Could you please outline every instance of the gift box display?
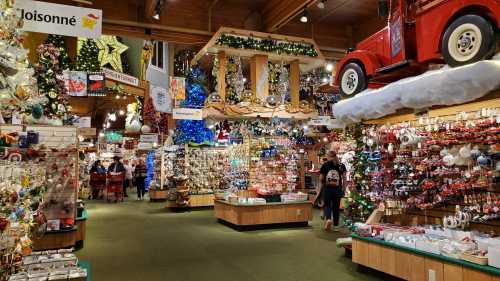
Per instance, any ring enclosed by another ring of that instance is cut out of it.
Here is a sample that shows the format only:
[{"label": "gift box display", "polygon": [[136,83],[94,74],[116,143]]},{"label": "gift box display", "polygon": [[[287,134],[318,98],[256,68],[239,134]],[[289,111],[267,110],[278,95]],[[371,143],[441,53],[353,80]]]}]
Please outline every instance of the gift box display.
[{"label": "gift box display", "polygon": [[72,249],[63,249],[59,250],[56,250],[40,252],[34,252],[26,256],[22,260],[22,266],[18,273],[11,275],[9,281],[40,280],[60,280],[83,281],[87,280],[87,273],[86,269],[79,267],[77,257],[72,253]]}]

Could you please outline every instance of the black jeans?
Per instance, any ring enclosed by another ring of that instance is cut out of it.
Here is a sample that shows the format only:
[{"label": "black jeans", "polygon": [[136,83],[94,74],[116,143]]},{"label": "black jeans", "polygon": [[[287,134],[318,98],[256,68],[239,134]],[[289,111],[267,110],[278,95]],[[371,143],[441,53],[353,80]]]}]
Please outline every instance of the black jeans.
[{"label": "black jeans", "polygon": [[332,219],[332,213],[333,215],[333,220],[334,226],[338,226],[339,225],[340,213],[340,203],[343,196],[342,192],[339,188],[335,188],[325,187],[323,191],[324,193],[324,215],[327,221],[328,220]]},{"label": "black jeans", "polygon": [[123,189],[124,195],[127,195],[127,189],[130,185],[131,180],[130,179],[126,179],[125,178],[124,183]]},{"label": "black jeans", "polygon": [[137,178],[135,179],[137,190],[137,194],[138,198],[143,198],[145,193],[145,178]]}]

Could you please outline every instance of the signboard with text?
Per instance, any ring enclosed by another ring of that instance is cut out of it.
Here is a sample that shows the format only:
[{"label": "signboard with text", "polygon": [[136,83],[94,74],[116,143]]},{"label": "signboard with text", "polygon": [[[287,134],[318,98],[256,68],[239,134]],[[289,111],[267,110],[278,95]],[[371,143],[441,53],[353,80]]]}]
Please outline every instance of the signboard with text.
[{"label": "signboard with text", "polygon": [[19,9],[24,23],[21,30],[36,32],[54,34],[77,37],[94,38],[100,38],[102,30],[102,10],[85,8],[38,1],[24,0],[16,0],[15,7]]},{"label": "signboard with text", "polygon": [[203,114],[202,109],[181,108],[180,108],[177,108],[173,109],[173,119],[180,120],[203,120]]},{"label": "signboard with text", "polygon": [[106,78],[111,79],[115,81],[134,86],[138,86],[139,84],[139,79],[133,76],[122,73],[106,68],[102,68],[102,73],[103,71],[106,77]]}]

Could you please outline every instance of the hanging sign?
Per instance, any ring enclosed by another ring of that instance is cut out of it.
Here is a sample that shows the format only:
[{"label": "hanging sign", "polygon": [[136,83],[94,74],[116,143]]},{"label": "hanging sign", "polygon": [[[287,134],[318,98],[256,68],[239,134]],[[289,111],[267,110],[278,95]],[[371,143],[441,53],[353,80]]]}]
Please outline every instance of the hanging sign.
[{"label": "hanging sign", "polygon": [[87,96],[87,73],[83,71],[66,71],[65,70],[64,75],[65,86],[69,96],[82,97]]},{"label": "hanging sign", "polygon": [[309,126],[327,126],[331,124],[331,120],[332,120],[330,116],[320,116],[312,118],[311,118],[309,122],[308,123]]},{"label": "hanging sign", "polygon": [[104,73],[100,72],[89,72],[87,78],[87,92],[89,96],[106,96],[106,92],[105,79]]},{"label": "hanging sign", "polygon": [[122,73],[106,68],[102,68],[102,70],[107,78],[108,78],[121,83],[130,85],[134,86],[138,86],[139,84],[139,79],[133,76]]},{"label": "hanging sign", "polygon": [[185,78],[181,77],[170,77],[169,84],[169,88],[171,96],[176,100],[183,100],[186,98],[185,89]]},{"label": "hanging sign", "polygon": [[181,108],[180,108],[177,108],[173,109],[173,119],[180,120],[203,120],[203,114],[202,109]]},{"label": "hanging sign", "polygon": [[158,143],[158,135],[156,134],[144,134],[140,135],[140,142]]},{"label": "hanging sign", "polygon": [[171,113],[172,111],[172,100],[167,90],[161,87],[156,86],[152,86],[151,89],[151,96],[155,110],[156,111],[166,113]]},{"label": "hanging sign", "polygon": [[101,37],[102,27],[102,10],[92,9],[51,3],[27,0],[16,0],[15,7],[19,9],[24,23],[21,29],[27,31],[63,35],[76,37],[97,38]]}]

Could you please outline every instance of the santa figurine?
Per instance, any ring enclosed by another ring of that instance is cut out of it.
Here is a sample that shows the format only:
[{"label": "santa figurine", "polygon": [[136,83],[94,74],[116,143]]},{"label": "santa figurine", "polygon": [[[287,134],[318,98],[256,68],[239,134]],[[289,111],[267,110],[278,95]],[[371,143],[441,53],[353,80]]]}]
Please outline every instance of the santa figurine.
[{"label": "santa figurine", "polygon": [[229,138],[231,129],[228,121],[226,120],[224,120],[218,127],[218,134],[217,141],[220,143],[225,143],[229,142]]}]

